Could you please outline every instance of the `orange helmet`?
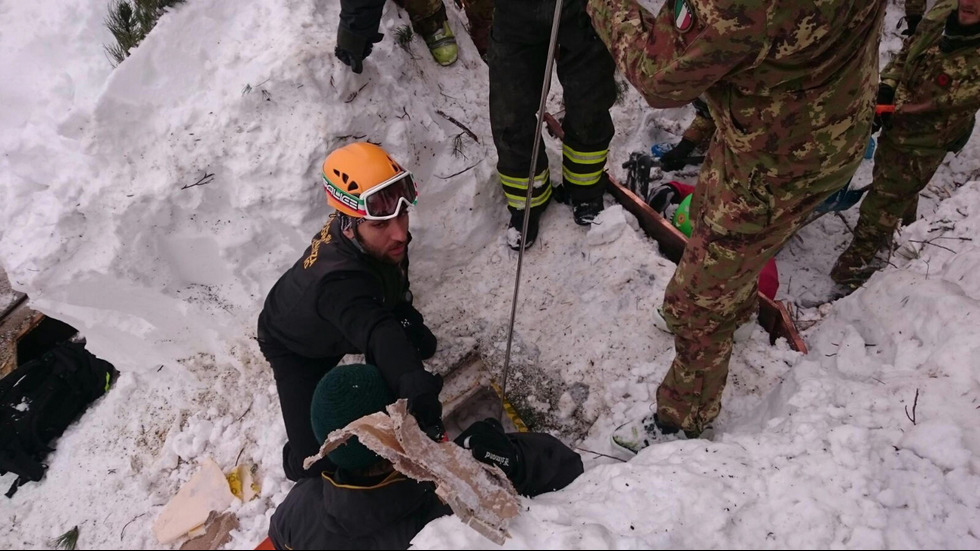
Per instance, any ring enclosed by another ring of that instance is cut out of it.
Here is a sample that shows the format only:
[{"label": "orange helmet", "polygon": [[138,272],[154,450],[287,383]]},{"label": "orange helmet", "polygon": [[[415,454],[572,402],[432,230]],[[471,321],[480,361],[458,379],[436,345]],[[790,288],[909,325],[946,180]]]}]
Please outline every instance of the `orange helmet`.
[{"label": "orange helmet", "polygon": [[418,191],[411,173],[404,169],[380,147],[370,143],[353,143],[331,152],[322,164],[322,177],[328,204],[341,213],[352,217],[373,220],[385,220],[399,216],[403,203],[406,207],[416,204]]}]

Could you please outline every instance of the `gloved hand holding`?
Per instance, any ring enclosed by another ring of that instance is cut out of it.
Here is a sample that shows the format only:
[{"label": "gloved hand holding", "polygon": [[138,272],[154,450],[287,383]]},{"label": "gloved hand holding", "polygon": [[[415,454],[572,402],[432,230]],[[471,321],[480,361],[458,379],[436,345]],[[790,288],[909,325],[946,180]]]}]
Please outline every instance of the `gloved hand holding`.
[{"label": "gloved hand holding", "polygon": [[682,169],[688,164],[687,159],[695,148],[696,144],[686,139],[683,139],[663,155],[660,159],[660,165],[664,171],[674,171]]},{"label": "gloved hand holding", "polygon": [[421,358],[426,359],[430,358],[434,355],[437,345],[437,339],[425,324],[422,316],[409,302],[402,302],[394,308],[393,312],[401,324],[406,334],[418,351]]},{"label": "gloved hand holding", "polygon": [[410,411],[415,417],[420,427],[433,441],[440,442],[448,441],[448,437],[443,423],[441,417],[442,407],[437,394],[424,394],[409,402]]},{"label": "gloved hand holding", "polygon": [[354,73],[360,74],[363,69],[363,59],[369,56],[372,50],[373,44],[381,40],[383,35],[377,32],[374,37],[369,38],[352,32],[344,27],[339,26],[337,36],[337,45],[335,49],[335,55],[345,64],[351,67]]},{"label": "gloved hand holding", "polygon": [[918,25],[921,21],[923,17],[922,15],[909,15],[905,17],[908,25],[907,29],[900,33],[901,35],[906,36],[912,36],[915,32]]},{"label": "gloved hand holding", "polygon": [[416,419],[420,428],[431,438],[436,442],[447,441],[446,432],[442,419],[442,406],[439,400],[439,394],[443,384],[442,378],[438,375],[420,369],[401,376],[399,383],[399,396],[407,398],[409,411]]},{"label": "gloved hand holding", "polygon": [[520,470],[522,461],[520,450],[511,441],[505,433],[501,424],[497,419],[491,417],[474,423],[455,439],[455,443],[461,447],[470,450],[474,458],[486,464],[498,466],[512,481]]},{"label": "gloved hand holding", "polygon": [[882,82],[879,86],[876,102],[877,108],[872,125],[874,133],[882,128],[886,128],[890,127],[892,112],[881,111],[881,106],[890,106],[894,105],[894,101],[895,91],[893,87]]}]

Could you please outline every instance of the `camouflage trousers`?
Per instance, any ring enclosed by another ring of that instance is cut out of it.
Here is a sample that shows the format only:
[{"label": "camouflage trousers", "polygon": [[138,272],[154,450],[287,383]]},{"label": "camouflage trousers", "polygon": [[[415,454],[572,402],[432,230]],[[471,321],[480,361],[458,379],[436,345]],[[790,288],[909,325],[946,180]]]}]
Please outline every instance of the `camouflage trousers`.
[{"label": "camouflage trousers", "polygon": [[394,0],[397,4],[407,11],[414,31],[423,37],[431,35],[441,28],[447,20],[446,10],[442,0]]},{"label": "camouflage trousers", "polygon": [[895,145],[883,135],[876,150],[872,185],[860,208],[860,215],[851,244],[838,259],[831,273],[832,279],[838,284],[852,288],[860,287],[880,266],[874,259],[880,250],[890,248],[894,232],[901,223],[906,224],[914,221],[919,192],[925,187],[945,158],[946,151],[912,152]]},{"label": "camouflage trousers", "polygon": [[726,384],[735,328],[748,320],[757,307],[758,277],[763,267],[801,226],[807,215],[831,194],[843,187],[856,170],[861,157],[845,165],[788,175],[769,168],[786,161],[764,154],[746,154],[733,151],[722,143],[715,134],[692,199],[691,214],[693,229],[680,262],[665,292],[663,312],[665,320],[675,336],[676,357],[657,391],[657,414],[660,422],[683,430],[689,434],[699,434],[720,412],[722,394]]},{"label": "camouflage trousers", "polygon": [[[441,28],[448,19],[445,6],[442,0],[395,0],[397,4],[408,12],[414,31],[424,37],[432,34]],[[470,27],[470,34],[481,56],[487,52],[490,27],[493,16],[494,0],[454,0],[457,6],[461,6],[465,11]]]}]

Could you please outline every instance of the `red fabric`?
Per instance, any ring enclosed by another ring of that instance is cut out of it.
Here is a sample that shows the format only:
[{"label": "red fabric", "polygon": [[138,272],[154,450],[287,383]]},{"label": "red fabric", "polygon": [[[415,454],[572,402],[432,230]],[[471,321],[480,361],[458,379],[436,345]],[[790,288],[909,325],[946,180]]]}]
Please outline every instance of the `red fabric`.
[{"label": "red fabric", "polygon": [[682,199],[693,193],[694,189],[694,185],[690,185],[680,182],[676,181],[672,181],[668,183],[675,188]]},{"label": "red fabric", "polygon": [[[764,267],[760,273],[758,285],[760,291],[770,299],[774,299],[779,287],[779,278],[777,266],[774,257]],[[694,192],[694,186],[676,181],[672,181],[668,183],[675,188],[682,199]]]},{"label": "red fabric", "polygon": [[764,267],[760,274],[758,283],[759,291],[770,299],[774,299],[779,286],[779,279],[777,266],[774,257]]},{"label": "red fabric", "polygon": [[262,551],[275,551],[275,548],[272,542],[270,537],[266,537],[255,549],[257,551],[261,550]]}]

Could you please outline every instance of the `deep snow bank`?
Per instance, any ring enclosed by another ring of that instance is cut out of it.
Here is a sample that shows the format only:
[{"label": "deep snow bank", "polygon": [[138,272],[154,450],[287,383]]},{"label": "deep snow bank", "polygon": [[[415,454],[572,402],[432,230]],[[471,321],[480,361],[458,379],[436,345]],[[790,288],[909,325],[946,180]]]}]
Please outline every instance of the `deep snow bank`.
[{"label": "deep snow bank", "polygon": [[[332,37],[340,5],[309,0],[248,4],[217,0],[188,3],[164,17],[134,54],[107,77],[108,66],[82,74],[89,95],[73,99],[67,92],[40,103],[30,117],[5,116],[3,215],[6,221],[0,239],[0,253],[16,287],[30,293],[34,307],[84,330],[93,352],[108,356],[128,370],[144,369],[251,331],[263,296],[282,270],[294,261],[328,213],[318,181],[319,167],[327,151],[356,139],[378,141],[419,175],[424,195],[412,224],[417,238],[412,255],[420,260],[437,253],[442,268],[466,261],[493,236],[500,211],[491,177],[492,161],[486,114],[485,69],[478,57],[465,55],[453,68],[442,69],[422,58],[419,43],[406,52],[389,39],[380,44],[362,76],[353,74],[332,56]],[[94,30],[103,6],[90,7],[76,33],[89,48],[103,38]],[[463,135],[463,157],[452,156],[452,140],[461,131],[435,111],[441,110],[485,137],[478,143]],[[403,12],[390,7],[385,30],[407,23]],[[70,54],[92,64],[90,51]],[[458,86],[475,78],[481,86]],[[475,164],[459,177],[447,176]]]}]

